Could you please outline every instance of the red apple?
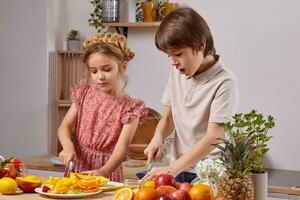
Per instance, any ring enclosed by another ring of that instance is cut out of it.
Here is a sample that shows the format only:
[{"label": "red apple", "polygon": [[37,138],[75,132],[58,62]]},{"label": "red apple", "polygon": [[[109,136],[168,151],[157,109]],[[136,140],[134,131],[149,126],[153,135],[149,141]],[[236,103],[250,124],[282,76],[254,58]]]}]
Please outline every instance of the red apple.
[{"label": "red apple", "polygon": [[179,190],[186,191],[184,192],[189,192],[189,191],[192,187],[193,185],[191,183],[186,182],[182,183],[179,187]]},{"label": "red apple", "polygon": [[161,174],[157,176],[154,181],[155,181],[155,187],[157,188],[161,186],[167,185],[171,186],[175,186],[176,181],[175,180],[174,176],[173,176],[170,174]]},{"label": "red apple", "polygon": [[186,191],[181,190],[177,190],[173,192],[170,196],[172,197],[176,200],[191,200],[190,196],[189,195]]},{"label": "red apple", "polygon": [[156,189],[157,193],[158,198],[159,197],[163,195],[169,195],[173,193],[175,190],[176,192],[176,188],[172,186],[161,186]]},{"label": "red apple", "polygon": [[155,200],[176,200],[174,198],[167,195],[162,195],[156,198],[158,199]]}]

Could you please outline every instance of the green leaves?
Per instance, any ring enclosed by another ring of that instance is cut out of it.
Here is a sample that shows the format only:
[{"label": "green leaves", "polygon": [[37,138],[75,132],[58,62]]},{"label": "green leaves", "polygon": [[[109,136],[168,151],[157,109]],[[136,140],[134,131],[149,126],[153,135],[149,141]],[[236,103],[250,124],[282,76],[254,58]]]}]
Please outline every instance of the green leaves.
[{"label": "green leaves", "polygon": [[271,115],[264,117],[263,114],[259,113],[255,110],[253,110],[248,113],[244,114],[245,113],[238,113],[233,116],[233,120],[224,124],[224,129],[227,134],[232,136],[233,138],[237,138],[242,139],[246,138],[255,150],[253,154],[250,159],[251,161],[250,166],[252,172],[260,173],[264,173],[264,157],[269,148],[267,147],[267,143],[272,137],[267,135],[267,131],[275,126],[274,119]]},{"label": "green leaves", "polygon": [[73,29],[68,33],[67,40],[73,40],[80,41],[80,34],[79,30],[73,30]]},{"label": "green leaves", "polygon": [[95,27],[97,32],[100,33],[103,28],[105,28],[102,23],[103,22],[102,17],[102,0],[92,0],[89,2],[93,5],[94,9],[92,13],[90,14],[91,18],[89,19],[88,20],[89,24]]}]

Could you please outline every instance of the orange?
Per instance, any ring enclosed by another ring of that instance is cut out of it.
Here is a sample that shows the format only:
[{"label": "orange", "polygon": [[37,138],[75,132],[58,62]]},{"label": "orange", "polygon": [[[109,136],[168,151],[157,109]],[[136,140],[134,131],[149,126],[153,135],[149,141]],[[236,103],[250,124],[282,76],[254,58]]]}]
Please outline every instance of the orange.
[{"label": "orange", "polygon": [[199,185],[195,185],[189,190],[189,194],[191,198],[191,200],[214,200],[214,195],[212,190],[208,185],[202,184],[197,184]]},{"label": "orange", "polygon": [[136,192],[134,200],[155,200],[157,196],[157,192],[154,188],[150,187],[141,187],[137,193]]},{"label": "orange", "polygon": [[142,183],[142,187],[150,187],[155,188],[155,181],[151,180],[147,180],[149,181],[146,181]]},{"label": "orange", "polygon": [[134,199],[134,195],[133,191],[129,188],[125,188],[127,187],[123,188],[117,191],[114,196],[113,199],[114,200],[132,200]]},{"label": "orange", "polygon": [[5,194],[14,194],[16,193],[17,185],[16,181],[14,179],[7,177],[3,177],[5,178],[0,179],[0,193]]}]

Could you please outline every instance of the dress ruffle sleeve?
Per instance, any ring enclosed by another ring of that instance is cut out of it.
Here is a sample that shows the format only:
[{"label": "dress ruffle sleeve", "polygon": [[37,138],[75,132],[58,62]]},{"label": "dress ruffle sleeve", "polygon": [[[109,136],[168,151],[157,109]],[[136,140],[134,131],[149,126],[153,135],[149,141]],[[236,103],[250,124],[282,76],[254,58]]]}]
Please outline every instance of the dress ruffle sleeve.
[{"label": "dress ruffle sleeve", "polygon": [[82,80],[79,82],[80,83],[71,87],[71,99],[73,103],[74,103],[78,106],[79,106],[81,101],[85,94],[89,86],[88,85],[85,80]]},{"label": "dress ruffle sleeve", "polygon": [[128,123],[131,119],[134,119],[138,117],[140,118],[139,125],[139,126],[143,124],[145,121],[147,117],[148,113],[148,111],[143,101],[139,99],[132,99],[134,100],[130,101],[128,106],[121,120],[122,123],[124,124]]}]

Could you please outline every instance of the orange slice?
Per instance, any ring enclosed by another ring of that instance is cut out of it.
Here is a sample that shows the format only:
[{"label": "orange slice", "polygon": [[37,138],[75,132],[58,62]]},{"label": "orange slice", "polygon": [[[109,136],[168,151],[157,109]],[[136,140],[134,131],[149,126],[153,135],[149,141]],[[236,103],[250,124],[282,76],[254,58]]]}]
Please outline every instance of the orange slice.
[{"label": "orange slice", "polygon": [[94,180],[80,180],[78,184],[79,186],[89,188],[95,187],[99,187],[100,185],[99,181],[96,179]]},{"label": "orange slice", "polygon": [[115,194],[113,198],[113,200],[133,200],[134,196],[134,195],[133,191],[129,188],[123,188],[119,190],[118,190]]},{"label": "orange slice", "polygon": [[100,190],[97,186],[97,188],[90,188],[86,190],[83,191],[86,193],[91,193],[98,192]]}]

